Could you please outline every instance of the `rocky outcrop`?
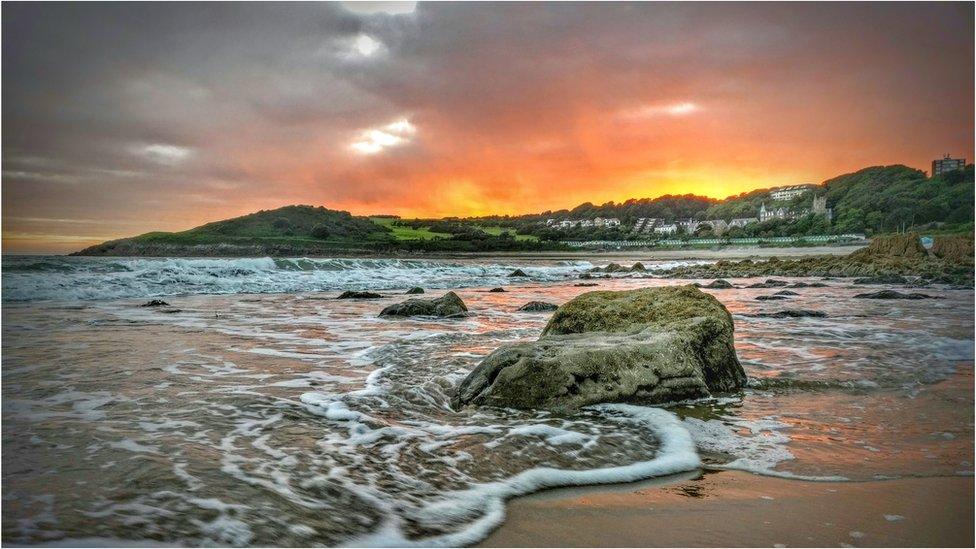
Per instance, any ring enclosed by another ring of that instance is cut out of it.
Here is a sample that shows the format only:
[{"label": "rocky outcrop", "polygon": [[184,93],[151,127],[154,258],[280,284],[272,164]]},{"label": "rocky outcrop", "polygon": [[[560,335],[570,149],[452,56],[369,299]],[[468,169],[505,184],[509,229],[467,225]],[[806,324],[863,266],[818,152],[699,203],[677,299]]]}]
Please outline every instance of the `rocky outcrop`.
[{"label": "rocky outcrop", "polygon": [[599,291],[582,294],[557,309],[537,341],[504,346],[487,356],[461,384],[452,400],[452,406],[483,405],[523,408],[570,409],[594,403],[631,401],[651,404],[703,397],[740,388],[746,383],[746,377],[733,349],[733,319],[721,303],[712,296],[690,285],[615,292]]},{"label": "rocky outcrop", "polygon": [[530,276],[520,269],[516,269],[507,276],[511,277],[526,277]]},{"label": "rocky outcrop", "polygon": [[411,288],[404,293],[408,294],[424,294],[425,292],[423,288],[419,287],[415,287]]},{"label": "rocky outcrop", "polygon": [[[941,257],[933,251],[931,255],[923,247],[917,235],[908,234],[874,238],[869,246],[845,256],[810,256],[792,260],[760,261],[745,260],[737,262],[721,261],[711,264],[678,267],[660,273],[665,276],[675,278],[727,278],[765,276],[832,277],[843,277],[862,278],[893,275],[919,277],[930,282],[973,286],[973,258],[971,254],[962,252],[966,245],[957,241],[941,244],[939,251]],[[772,287],[767,281],[750,287]]]},{"label": "rocky outcrop", "polygon": [[538,301],[531,301],[518,309],[519,311],[532,312],[547,312],[557,310],[558,306],[554,304],[546,302]]},{"label": "rocky outcrop", "polygon": [[153,299],[139,306],[144,307],[165,307],[170,305],[166,302],[158,299]]},{"label": "rocky outcrop", "polygon": [[640,262],[636,262],[631,266],[630,271],[633,272],[646,272],[647,270],[645,266]]},{"label": "rocky outcrop", "polygon": [[892,290],[883,290],[875,292],[859,294],[855,295],[854,298],[863,299],[880,299],[889,300],[896,299],[907,300],[930,299],[941,299],[941,297],[918,293],[904,293]]},{"label": "rocky outcrop", "polygon": [[974,241],[972,235],[947,235],[943,236],[935,236],[931,250],[932,254],[939,258],[952,261],[972,261],[974,254]]},{"label": "rocky outcrop", "polygon": [[788,296],[773,294],[775,295],[766,295],[758,296],[754,299],[761,301],[771,301],[789,299]]},{"label": "rocky outcrop", "polygon": [[490,293],[503,293],[507,291],[504,288],[500,287],[496,287],[489,290],[487,291]]},{"label": "rocky outcrop", "polygon": [[337,299],[374,299],[383,297],[382,295],[377,293],[365,291],[345,291],[338,296]]},{"label": "rocky outcrop", "polygon": [[457,317],[466,316],[468,309],[460,298],[453,292],[449,292],[443,296],[435,299],[428,299],[412,298],[400,303],[388,306],[380,312],[380,316],[423,316],[446,317]]},{"label": "rocky outcrop", "polygon": [[919,236],[914,233],[907,233],[873,239],[868,246],[849,255],[849,258],[856,261],[860,260],[882,258],[924,259],[928,256],[928,252],[921,243]]}]

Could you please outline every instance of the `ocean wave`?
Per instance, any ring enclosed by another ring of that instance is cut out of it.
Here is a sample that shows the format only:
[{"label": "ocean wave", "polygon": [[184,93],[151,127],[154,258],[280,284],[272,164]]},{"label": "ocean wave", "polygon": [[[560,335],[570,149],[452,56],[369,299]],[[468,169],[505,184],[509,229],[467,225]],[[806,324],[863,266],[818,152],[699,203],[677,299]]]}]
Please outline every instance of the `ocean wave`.
[{"label": "ocean wave", "polygon": [[465,287],[483,285],[499,285],[513,282],[507,276],[515,267],[522,268],[535,282],[552,281],[573,277],[592,266],[588,261],[570,261],[528,266],[509,263],[483,263],[402,259],[342,258],[124,258],[33,257],[5,257],[3,261],[3,301],[124,299],[196,294],[281,293],[359,289],[383,290],[421,286],[427,288]]}]

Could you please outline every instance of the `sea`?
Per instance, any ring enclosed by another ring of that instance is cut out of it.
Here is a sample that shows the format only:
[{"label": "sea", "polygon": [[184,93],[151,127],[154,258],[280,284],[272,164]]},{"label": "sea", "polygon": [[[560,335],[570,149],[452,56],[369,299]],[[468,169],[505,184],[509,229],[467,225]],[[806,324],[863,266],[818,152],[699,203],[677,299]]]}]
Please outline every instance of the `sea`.
[{"label": "sea", "polygon": [[[736,351],[751,381],[742,392],[664,406],[612,402],[565,413],[485,408],[451,409],[451,392],[484,356],[501,345],[538,338],[550,314],[518,311],[528,300],[562,303],[591,290],[621,290],[696,282],[661,278],[658,271],[689,262],[655,261],[636,254],[621,264],[640,260],[649,271],[592,280],[596,287],[580,287],[580,275],[608,259],[485,258],[456,260],[315,258],[271,259],[2,257],[2,534],[5,545],[454,546],[476,544],[505,520],[507,502],[522,495],[558,487],[624,483],[702,470],[736,470],[806,482],[838,483],[973,474],[974,291],[936,285],[917,290],[942,300],[855,300],[855,294],[888,287],[854,285],[850,279],[786,279],[827,285],[792,289],[797,295],[776,302],[755,299],[779,290],[741,288],[760,279],[732,279],[737,288],[709,290],[734,315]],[[418,285],[432,298],[454,290],[471,311],[465,319],[379,318],[381,308],[408,298],[403,292]],[[774,318],[761,315],[789,308],[822,311],[824,318]],[[380,299],[336,300],[343,290],[368,290],[383,294]],[[142,307],[150,299],[164,300],[168,307]],[[508,277],[518,267],[529,277]]]}]

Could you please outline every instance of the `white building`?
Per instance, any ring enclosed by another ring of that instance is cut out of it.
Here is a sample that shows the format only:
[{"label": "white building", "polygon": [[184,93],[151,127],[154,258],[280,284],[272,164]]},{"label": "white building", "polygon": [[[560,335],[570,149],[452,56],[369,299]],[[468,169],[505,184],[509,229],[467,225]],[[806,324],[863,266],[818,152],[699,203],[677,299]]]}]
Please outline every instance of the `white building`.
[{"label": "white building", "polygon": [[686,233],[690,234],[694,233],[700,223],[696,220],[692,219],[677,220],[677,225]]},{"label": "white building", "polygon": [[773,219],[792,219],[796,217],[794,213],[788,209],[784,207],[767,209],[764,203],[762,203],[759,213],[759,220],[762,222]]},{"label": "white building", "polygon": [[728,223],[729,228],[738,227],[744,227],[751,223],[755,223],[759,222],[759,218],[734,218],[736,219],[731,219]]},{"label": "white building", "polygon": [[662,234],[673,234],[677,233],[678,229],[678,225],[673,223],[669,224],[662,224],[654,227],[653,230],[655,233]]},{"label": "white building", "polygon": [[771,198],[778,201],[789,200],[812,190],[816,186],[812,184],[800,184],[802,185],[797,185],[774,188],[770,193]]}]

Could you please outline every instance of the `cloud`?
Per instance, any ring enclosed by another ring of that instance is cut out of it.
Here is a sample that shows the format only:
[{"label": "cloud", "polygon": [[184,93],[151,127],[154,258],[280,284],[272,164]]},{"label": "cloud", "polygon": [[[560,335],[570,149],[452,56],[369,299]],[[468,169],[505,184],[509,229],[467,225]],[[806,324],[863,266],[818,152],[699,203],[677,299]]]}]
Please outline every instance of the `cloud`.
[{"label": "cloud", "polygon": [[181,163],[190,157],[193,152],[188,148],[173,145],[155,143],[157,144],[137,145],[132,148],[134,153],[156,163],[166,165],[173,165]]},{"label": "cloud", "polygon": [[3,230],[24,230],[17,218],[107,219],[98,236],[187,228],[212,220],[293,203],[314,203],[364,214],[463,215],[477,211],[527,212],[672,192],[732,193],[760,186],[823,179],[867,165],[901,163],[922,167],[944,151],[964,156],[973,149],[973,73],[957,68],[973,66],[973,6],[965,3],[833,4],[623,3],[444,3],[389,5],[321,3],[13,3],[4,7],[3,30]]},{"label": "cloud", "polygon": [[622,116],[626,118],[638,119],[658,117],[663,115],[675,117],[679,117],[689,115],[697,112],[701,110],[698,104],[688,101],[682,101],[673,103],[645,105],[631,109],[627,109],[622,112]]},{"label": "cloud", "polygon": [[386,49],[385,45],[378,40],[366,34],[360,34],[353,37],[343,40],[339,54],[340,58],[351,60],[357,60],[370,58],[382,54]]},{"label": "cloud", "polygon": [[341,3],[343,7],[352,12],[360,14],[371,15],[381,13],[393,15],[399,15],[413,13],[416,8],[417,2],[413,1],[347,1]]},{"label": "cloud", "polygon": [[409,143],[416,133],[416,129],[405,117],[382,127],[364,130],[360,135],[350,146],[355,152],[366,155],[373,155],[392,147],[397,147]]}]

